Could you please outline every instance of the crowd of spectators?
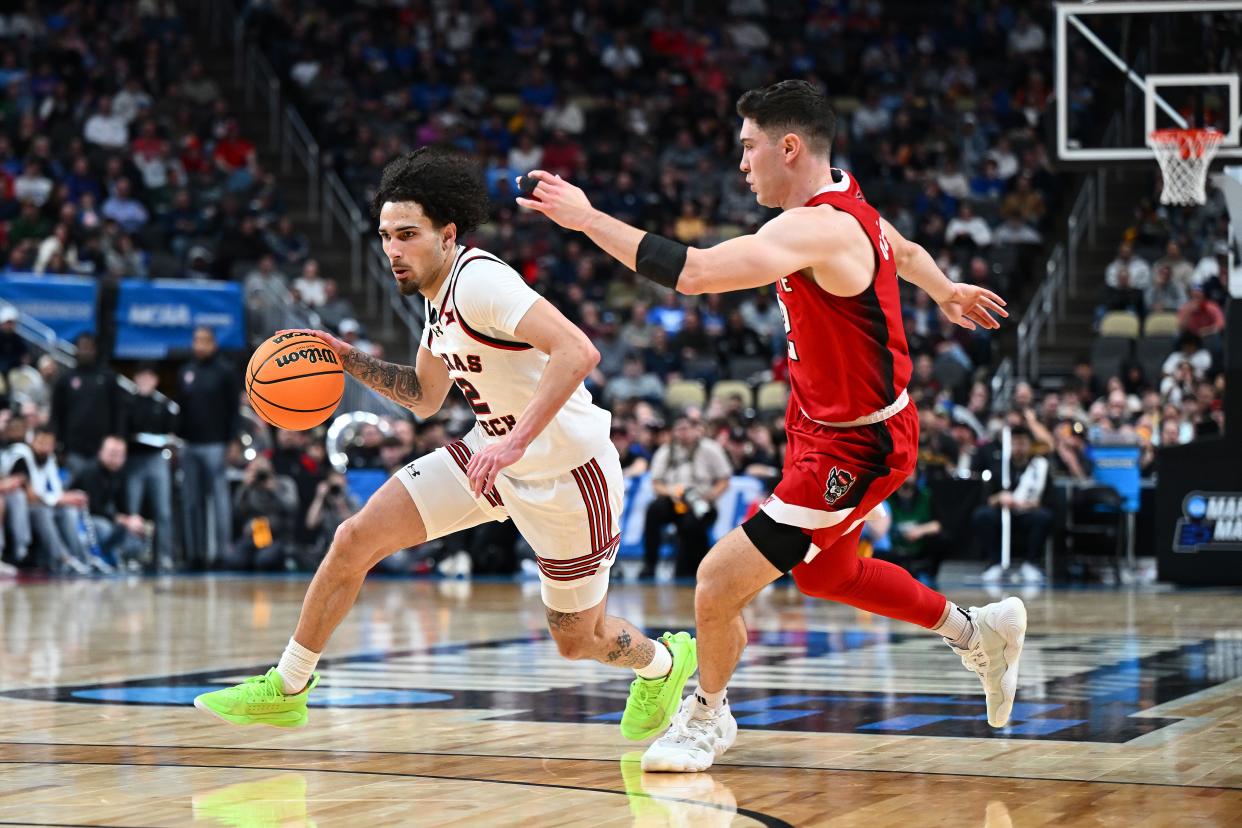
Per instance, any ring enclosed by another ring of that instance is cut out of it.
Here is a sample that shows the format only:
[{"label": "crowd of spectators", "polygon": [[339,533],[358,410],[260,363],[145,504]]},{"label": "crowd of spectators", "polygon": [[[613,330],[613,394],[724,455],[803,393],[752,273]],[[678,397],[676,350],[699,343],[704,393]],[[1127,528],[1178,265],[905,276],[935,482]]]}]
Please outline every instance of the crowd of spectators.
[{"label": "crowd of spectators", "polygon": [[[621,218],[692,244],[707,245],[752,228],[765,217],[739,173],[734,100],[746,89],[789,77],[805,78],[827,91],[841,115],[833,162],[857,175],[871,200],[903,235],[921,242],[954,278],[986,282],[1002,292],[1027,292],[1025,271],[1063,198],[1041,140],[1051,62],[1043,7],[1023,11],[1004,3],[958,4],[949,16],[937,9],[858,2],[784,6],[759,0],[732,0],[722,13],[673,3],[547,3],[434,8],[292,0],[249,3],[243,15],[250,37],[264,50],[294,95],[331,169],[339,173],[362,205],[369,200],[385,162],[418,145],[454,146],[481,161],[494,202],[494,219],[470,240],[501,255],[584,327],[623,326],[622,340],[643,350],[646,371],[665,383],[671,374],[715,381],[719,371],[700,364],[717,356],[702,343],[721,334],[739,298],[699,303],[664,297],[608,258],[513,207],[513,176],[541,166],[581,184],[601,208]],[[919,350],[939,354],[944,339],[958,339],[967,370],[991,363],[987,336],[953,337],[926,311],[917,333]],[[751,324],[768,341],[781,330]]]},{"label": "crowd of spectators", "polygon": [[0,273],[78,275],[110,282],[120,278],[187,278],[242,279],[270,256],[269,275],[276,273],[283,287],[307,265],[309,241],[292,226],[275,174],[261,165],[256,147],[217,79],[208,74],[189,26],[171,0],[116,3],[92,1],[53,4],[27,3],[22,10],[0,16]]}]

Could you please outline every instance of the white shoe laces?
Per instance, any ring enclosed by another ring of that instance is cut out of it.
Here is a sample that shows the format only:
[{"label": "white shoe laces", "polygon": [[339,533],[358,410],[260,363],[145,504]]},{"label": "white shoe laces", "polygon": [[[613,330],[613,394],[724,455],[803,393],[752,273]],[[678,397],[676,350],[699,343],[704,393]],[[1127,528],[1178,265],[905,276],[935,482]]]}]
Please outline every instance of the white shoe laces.
[{"label": "white shoe laces", "polygon": [[959,651],[962,663],[969,670],[983,676],[987,673],[990,663],[988,656],[982,647],[977,647],[965,652]]},{"label": "white shoe laces", "polygon": [[679,744],[688,742],[697,743],[703,739],[711,737],[711,730],[715,725],[719,714],[713,711],[710,718],[702,718],[691,715],[688,710],[678,710],[671,723],[670,731],[665,737],[673,736],[672,741]]}]

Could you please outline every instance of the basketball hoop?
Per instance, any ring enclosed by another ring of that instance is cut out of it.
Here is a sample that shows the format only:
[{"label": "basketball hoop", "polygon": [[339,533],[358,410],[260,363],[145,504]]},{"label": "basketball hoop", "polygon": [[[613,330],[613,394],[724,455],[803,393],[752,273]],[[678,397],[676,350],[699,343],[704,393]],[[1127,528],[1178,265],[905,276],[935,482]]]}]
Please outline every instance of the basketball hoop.
[{"label": "basketball hoop", "polygon": [[1162,204],[1202,204],[1206,202],[1205,182],[1208,169],[1224,138],[1223,133],[1212,129],[1163,129],[1150,132],[1149,143],[1159,164],[1163,178],[1161,200]]}]

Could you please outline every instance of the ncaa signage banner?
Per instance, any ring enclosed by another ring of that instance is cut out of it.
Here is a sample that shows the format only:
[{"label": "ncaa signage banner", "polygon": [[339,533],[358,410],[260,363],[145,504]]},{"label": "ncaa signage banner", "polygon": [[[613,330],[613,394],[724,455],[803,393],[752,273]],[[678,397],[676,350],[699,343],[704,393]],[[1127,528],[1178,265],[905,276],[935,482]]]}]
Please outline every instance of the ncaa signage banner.
[{"label": "ncaa signage banner", "polygon": [[1215,492],[1193,491],[1184,496],[1182,507],[1182,514],[1177,521],[1173,543],[1175,553],[1194,553],[1211,551],[1230,552],[1242,552],[1242,492]]},{"label": "ncaa signage banner", "polygon": [[189,350],[194,328],[204,326],[212,329],[222,350],[242,349],[245,345],[242,296],[240,285],[228,282],[171,280],[121,280],[117,305],[117,331],[115,357],[127,359],[163,359],[172,351]]},{"label": "ncaa signage banner", "polygon": [[[625,491],[618,559],[643,559],[643,536],[647,508],[655,498],[649,472],[625,479]],[[714,504],[717,511],[716,519],[709,531],[709,542],[714,543],[721,537],[743,522],[752,504],[766,496],[767,492],[759,479],[745,475],[733,475],[728,486]]]},{"label": "ncaa signage banner", "polygon": [[96,326],[96,307],[97,285],[95,279],[76,277],[24,274],[0,276],[0,298],[12,303],[23,313],[52,329],[57,337],[71,342],[82,333],[94,333]]}]

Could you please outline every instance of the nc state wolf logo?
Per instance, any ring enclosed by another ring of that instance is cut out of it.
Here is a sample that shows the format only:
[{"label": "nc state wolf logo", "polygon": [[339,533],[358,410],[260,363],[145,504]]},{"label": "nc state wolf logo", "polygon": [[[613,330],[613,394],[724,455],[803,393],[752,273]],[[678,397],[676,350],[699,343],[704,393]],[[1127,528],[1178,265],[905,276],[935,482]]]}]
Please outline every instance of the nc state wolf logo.
[{"label": "nc state wolf logo", "polygon": [[827,481],[824,499],[830,506],[847,493],[855,481],[855,476],[847,471],[838,468],[834,466],[831,470]]}]

